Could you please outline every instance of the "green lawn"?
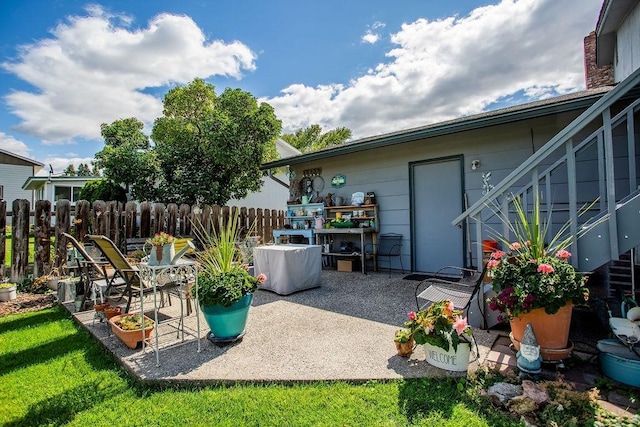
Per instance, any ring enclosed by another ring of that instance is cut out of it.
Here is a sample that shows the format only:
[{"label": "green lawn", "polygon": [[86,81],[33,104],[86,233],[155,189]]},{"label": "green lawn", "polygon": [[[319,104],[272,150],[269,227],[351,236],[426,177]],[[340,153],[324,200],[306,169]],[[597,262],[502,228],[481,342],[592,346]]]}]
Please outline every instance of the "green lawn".
[{"label": "green lawn", "polygon": [[[5,266],[11,266],[12,246],[12,238],[10,235],[6,237],[5,246]],[[34,264],[34,238],[30,236],[29,241],[29,255],[28,260],[29,264]]]},{"label": "green lawn", "polygon": [[[284,385],[245,385],[194,388],[156,387],[143,386],[132,380],[88,333],[75,325],[65,310],[57,308],[0,318],[0,426],[64,425],[93,426],[101,425],[134,426],[183,425],[206,426],[456,426],[510,426],[519,424],[491,406],[479,393],[481,380],[429,379],[369,383],[356,385],[342,382]],[[559,425],[593,425],[576,418],[573,423],[559,418]]]}]

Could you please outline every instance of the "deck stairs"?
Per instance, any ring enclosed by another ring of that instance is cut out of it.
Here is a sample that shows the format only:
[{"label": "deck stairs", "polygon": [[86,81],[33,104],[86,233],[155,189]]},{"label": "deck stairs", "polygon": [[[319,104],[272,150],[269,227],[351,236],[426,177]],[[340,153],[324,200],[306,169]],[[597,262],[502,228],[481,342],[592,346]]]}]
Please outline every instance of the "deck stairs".
[{"label": "deck stairs", "polygon": [[[630,288],[631,275],[617,274],[620,264],[625,262],[624,254],[640,246],[640,68],[612,89],[550,140],[528,159],[474,203],[452,222],[456,225],[468,223],[476,261],[483,258],[481,240],[493,237],[496,231],[503,235],[508,235],[508,228],[500,220],[498,214],[513,217],[513,200],[518,196],[527,210],[531,209],[535,194],[541,199],[542,212],[550,226],[550,235],[554,235],[564,224],[569,223],[568,232],[573,240],[569,250],[573,253],[572,262],[581,272],[591,272],[597,269],[608,268],[610,291]],[[632,271],[629,260],[627,272]]]}]

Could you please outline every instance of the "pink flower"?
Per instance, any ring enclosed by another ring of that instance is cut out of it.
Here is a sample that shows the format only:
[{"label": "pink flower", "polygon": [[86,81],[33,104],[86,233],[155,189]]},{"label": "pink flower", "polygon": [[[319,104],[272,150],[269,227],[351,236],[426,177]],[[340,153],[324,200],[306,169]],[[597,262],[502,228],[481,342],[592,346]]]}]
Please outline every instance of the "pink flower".
[{"label": "pink flower", "polygon": [[416,313],[414,312],[410,312],[408,313],[408,317],[411,321],[415,321],[416,319]]},{"label": "pink flower", "polygon": [[467,318],[462,318],[462,316],[456,316],[455,319],[455,323],[454,321],[453,327],[460,336],[465,330],[468,326]]},{"label": "pink flower", "polygon": [[561,259],[567,259],[571,257],[571,253],[566,250],[561,250],[556,253],[556,257],[560,258]]},{"label": "pink flower", "polygon": [[257,276],[257,279],[261,285],[262,284],[265,283],[265,282],[267,279],[266,275],[262,273]]},{"label": "pink flower", "polygon": [[521,244],[519,242],[515,242],[511,244],[510,247],[512,250],[516,250],[517,251],[521,249]]},{"label": "pink flower", "polygon": [[449,312],[453,312],[455,308],[454,304],[450,301],[448,301],[446,306],[446,310]]},{"label": "pink flower", "polygon": [[504,257],[507,254],[503,251],[496,251],[491,254],[491,258],[495,260],[498,260]]},{"label": "pink flower", "polygon": [[494,268],[500,265],[501,261],[492,259],[488,261],[487,266],[489,269]]},{"label": "pink flower", "polygon": [[537,271],[544,274],[550,274],[554,272],[554,268],[551,265],[543,263],[538,266]]}]

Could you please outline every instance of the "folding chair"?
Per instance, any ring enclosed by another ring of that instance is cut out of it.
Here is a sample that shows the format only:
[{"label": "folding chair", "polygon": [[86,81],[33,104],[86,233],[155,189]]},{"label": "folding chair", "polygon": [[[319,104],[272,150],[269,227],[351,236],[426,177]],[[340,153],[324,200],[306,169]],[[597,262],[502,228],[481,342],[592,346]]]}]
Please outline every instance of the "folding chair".
[{"label": "folding chair", "polygon": [[[116,271],[118,275],[124,279],[126,285],[121,297],[127,296],[128,301],[124,312],[128,312],[133,298],[146,296],[148,294],[153,292],[153,288],[144,282],[141,278],[138,269],[131,265],[115,244],[110,239],[105,236],[97,235],[87,235],[87,239],[95,244],[101,251],[104,257]],[[178,286],[176,282],[169,281],[156,286],[156,290],[161,292],[161,306],[163,301],[162,293]],[[142,288],[142,295],[139,294]],[[179,298],[180,294],[175,293]]]},{"label": "folding chair", "polygon": [[[389,263],[389,276],[391,276],[391,259],[395,257],[399,258],[402,271],[404,274],[404,269],[402,259],[402,241],[403,237],[402,234],[392,233],[384,233],[386,234],[381,234],[375,246],[375,255],[378,259],[382,257],[387,259]],[[368,257],[375,256],[369,251],[372,247],[371,243],[366,243],[364,251],[368,254]],[[379,260],[377,263],[379,270]]]},{"label": "folding chair", "polygon": [[478,313],[481,317],[481,325],[478,326],[486,327],[486,321],[484,315],[484,302],[482,288],[487,269],[486,265],[482,271],[452,266],[447,266],[437,271],[433,276],[426,279],[421,282],[416,286],[415,295],[416,305],[419,311],[436,302],[447,300],[451,301],[457,310],[462,310],[469,318],[477,316],[475,309],[472,305],[474,298],[477,303]]}]

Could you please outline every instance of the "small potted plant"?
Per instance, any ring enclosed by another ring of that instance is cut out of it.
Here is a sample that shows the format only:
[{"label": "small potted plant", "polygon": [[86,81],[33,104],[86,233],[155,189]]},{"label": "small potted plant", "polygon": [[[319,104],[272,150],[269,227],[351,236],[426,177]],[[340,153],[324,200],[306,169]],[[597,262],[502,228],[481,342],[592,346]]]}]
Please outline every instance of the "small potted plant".
[{"label": "small potted plant", "polygon": [[394,341],[398,355],[405,357],[409,357],[413,352],[415,342],[411,330],[407,329],[400,329],[395,331]]},{"label": "small potted plant", "polygon": [[112,330],[115,335],[125,343],[129,348],[134,349],[137,347],[138,343],[151,337],[154,331],[155,326],[155,322],[148,317],[138,313],[134,314],[129,313],[115,316],[109,319]]},{"label": "small potted plant", "polygon": [[466,317],[462,317],[463,311],[456,310],[452,302],[446,301],[435,302],[425,309],[417,312],[409,312],[409,320],[405,324],[417,344],[424,345],[427,362],[437,367],[452,371],[466,371],[468,367],[473,336]]},{"label": "small potted plant", "polygon": [[154,234],[154,237],[147,239],[145,243],[152,246],[149,256],[149,265],[166,265],[170,264],[175,255],[175,250],[174,245],[175,241],[175,237],[165,232]]},{"label": "small potted plant", "polygon": [[15,283],[8,282],[0,283],[0,301],[5,302],[17,299],[17,287]]}]

